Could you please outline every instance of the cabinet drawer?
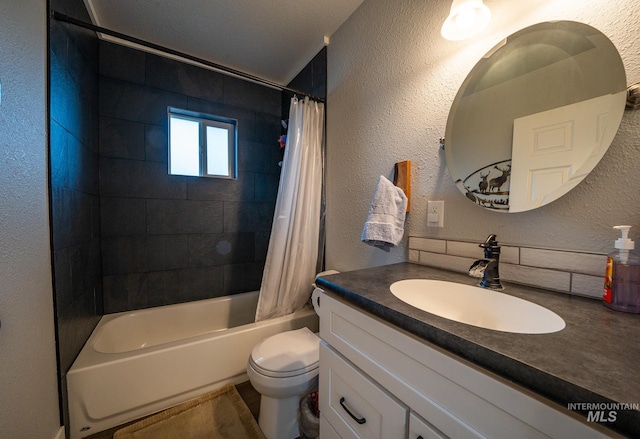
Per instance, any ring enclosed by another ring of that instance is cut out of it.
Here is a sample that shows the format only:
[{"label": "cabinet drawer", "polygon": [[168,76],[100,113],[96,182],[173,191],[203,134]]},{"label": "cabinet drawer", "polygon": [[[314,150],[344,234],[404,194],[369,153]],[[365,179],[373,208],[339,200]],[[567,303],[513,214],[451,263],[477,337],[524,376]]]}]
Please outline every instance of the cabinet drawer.
[{"label": "cabinet drawer", "polygon": [[[403,438],[406,432],[407,408],[381,388],[329,347],[324,341],[320,343],[320,409],[322,414],[342,439],[354,438],[377,439]],[[332,436],[326,436],[321,433],[323,438]]]},{"label": "cabinet drawer", "polygon": [[447,439],[447,437],[445,436],[432,426],[418,416],[414,413],[411,412],[409,422],[409,439]]}]

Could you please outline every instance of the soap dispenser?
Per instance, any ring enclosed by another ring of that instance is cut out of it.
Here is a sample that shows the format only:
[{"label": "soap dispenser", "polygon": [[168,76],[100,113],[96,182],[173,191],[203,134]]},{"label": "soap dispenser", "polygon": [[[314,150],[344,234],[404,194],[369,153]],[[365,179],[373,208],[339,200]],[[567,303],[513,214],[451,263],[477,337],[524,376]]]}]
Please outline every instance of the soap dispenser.
[{"label": "soap dispenser", "polygon": [[628,238],[629,231],[632,226],[625,225],[621,226],[616,226],[613,228],[621,231],[622,236],[615,241],[614,246],[616,250],[608,255],[605,278],[603,298],[603,304],[608,307],[615,310],[632,313],[640,313],[640,258],[634,251],[634,241]]}]

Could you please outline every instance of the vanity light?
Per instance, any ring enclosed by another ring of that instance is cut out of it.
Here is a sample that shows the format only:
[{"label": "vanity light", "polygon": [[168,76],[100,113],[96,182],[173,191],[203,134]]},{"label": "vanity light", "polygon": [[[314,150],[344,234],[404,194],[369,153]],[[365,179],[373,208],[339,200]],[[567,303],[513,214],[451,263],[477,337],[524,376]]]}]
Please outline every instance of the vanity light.
[{"label": "vanity light", "polygon": [[488,7],[484,4],[482,0],[453,0],[449,15],[445,21],[441,29],[441,34],[445,39],[454,41],[466,39],[482,31],[490,21],[491,13]]}]

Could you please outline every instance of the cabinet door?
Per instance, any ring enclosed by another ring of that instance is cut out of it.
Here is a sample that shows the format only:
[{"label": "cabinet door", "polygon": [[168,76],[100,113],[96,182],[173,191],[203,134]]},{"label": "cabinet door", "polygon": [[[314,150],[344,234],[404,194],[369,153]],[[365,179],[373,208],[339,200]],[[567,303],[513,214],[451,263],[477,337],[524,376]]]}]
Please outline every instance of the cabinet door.
[{"label": "cabinet door", "polygon": [[411,413],[409,423],[409,439],[447,439],[447,437],[421,418],[414,413]]},{"label": "cabinet door", "polygon": [[319,425],[319,431],[320,439],[341,439],[337,433],[329,423],[324,416],[321,415]]},{"label": "cabinet door", "polygon": [[356,438],[369,439],[381,439],[404,438],[406,431],[407,408],[381,388],[329,347],[325,342],[320,343],[320,389],[319,393],[321,413],[331,425],[342,439]]}]

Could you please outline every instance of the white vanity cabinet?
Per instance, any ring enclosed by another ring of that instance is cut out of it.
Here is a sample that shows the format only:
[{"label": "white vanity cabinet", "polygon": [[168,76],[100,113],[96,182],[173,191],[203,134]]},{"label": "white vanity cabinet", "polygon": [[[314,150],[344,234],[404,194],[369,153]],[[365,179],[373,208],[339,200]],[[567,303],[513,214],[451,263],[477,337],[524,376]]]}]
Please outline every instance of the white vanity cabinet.
[{"label": "white vanity cabinet", "polygon": [[606,438],[616,434],[601,427],[593,428],[577,415],[541,397],[513,384],[429,343],[354,307],[335,296],[316,289],[313,294],[313,302],[320,319],[320,334],[321,338],[319,392],[321,416],[320,439],[338,438],[407,438],[412,439],[449,438]]}]

